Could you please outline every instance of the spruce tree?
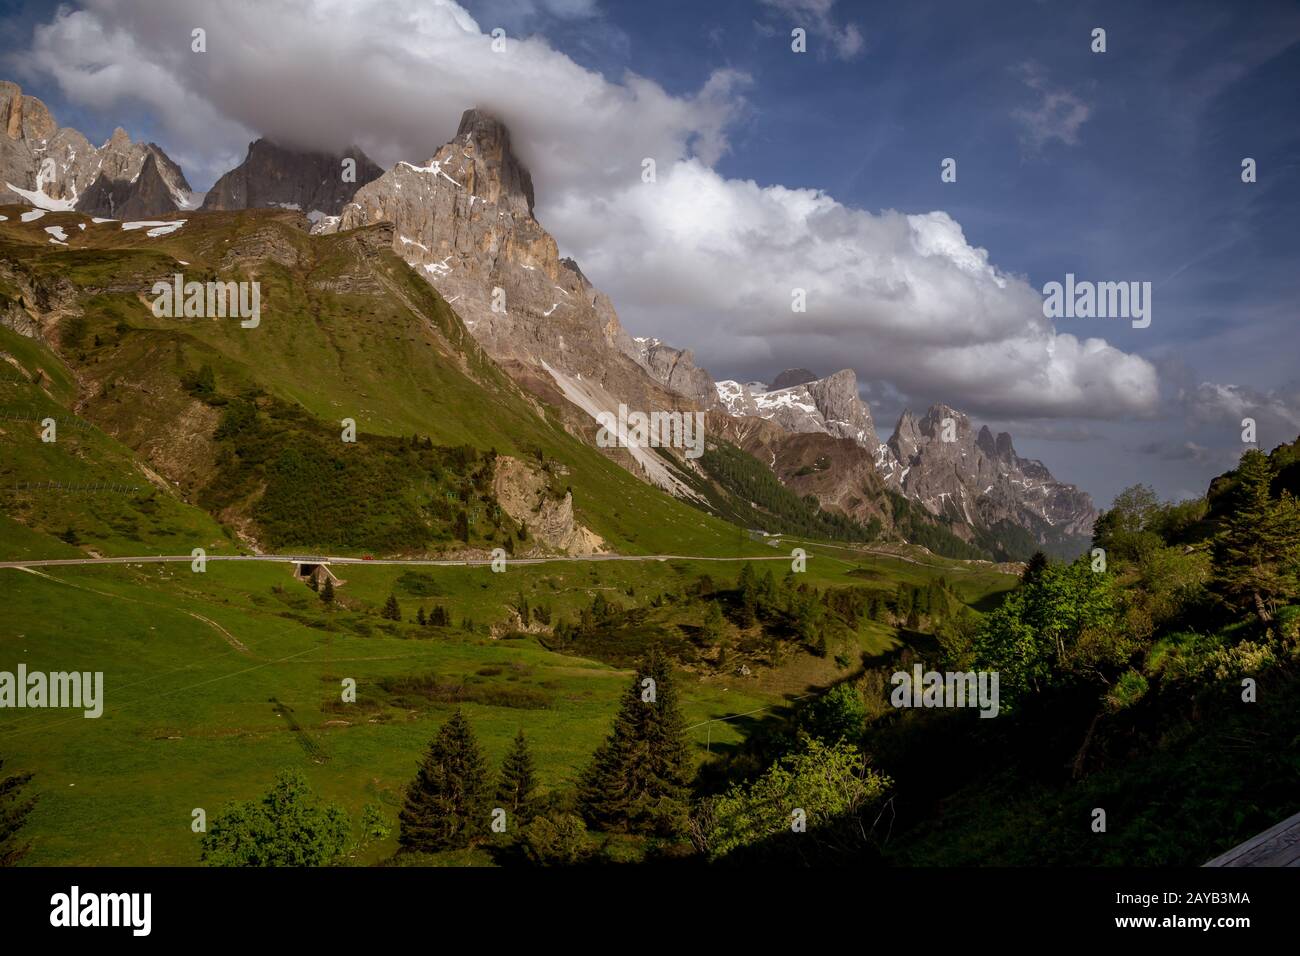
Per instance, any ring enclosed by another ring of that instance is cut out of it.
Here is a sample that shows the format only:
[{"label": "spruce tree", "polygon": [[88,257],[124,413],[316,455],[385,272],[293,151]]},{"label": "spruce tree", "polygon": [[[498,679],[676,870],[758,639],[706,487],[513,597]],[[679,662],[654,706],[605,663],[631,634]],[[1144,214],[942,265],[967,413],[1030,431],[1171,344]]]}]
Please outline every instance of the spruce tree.
[{"label": "spruce tree", "polygon": [[1049,562],[1045,553],[1040,550],[1034,552],[1027,564],[1021,578],[1022,583],[1036,583],[1041,577]]},{"label": "spruce tree", "polygon": [[904,584],[899,584],[896,599],[896,614],[900,620],[906,620],[912,612],[912,593],[910,588]]},{"label": "spruce tree", "polygon": [[757,611],[757,592],[755,572],[751,563],[747,562],[742,567],[737,584],[739,595],[738,623],[742,627],[752,627],[756,621]]},{"label": "spruce tree", "polygon": [[777,585],[773,573],[769,567],[759,584],[760,596],[759,605],[761,613],[767,613],[775,601],[777,593]]},{"label": "spruce tree", "polygon": [[332,604],[334,600],[334,589],[332,579],[327,575],[321,588],[319,594],[321,601],[326,604]]},{"label": "spruce tree", "polygon": [[420,626],[426,626],[427,621],[423,607],[421,605],[417,610],[416,623]]},{"label": "spruce tree", "polygon": [[624,694],[611,734],[595,753],[579,784],[579,807],[589,824],[603,829],[666,836],[680,835],[685,829],[689,811],[690,756],[677,692],[669,661],[653,652]]},{"label": "spruce tree", "polygon": [[507,813],[507,820],[522,824],[531,818],[531,808],[535,787],[534,764],[524,733],[521,728],[504,759],[496,795],[497,805],[505,809]]},{"label": "spruce tree", "polygon": [[381,616],[386,619],[397,621],[401,621],[401,612],[395,595],[390,594],[384,606]]},{"label": "spruce tree", "polygon": [[723,634],[724,626],[724,619],[719,606],[716,601],[710,601],[702,621],[701,632],[703,639],[710,643],[717,642]]},{"label": "spruce tree", "polygon": [[1272,465],[1262,452],[1252,449],[1242,456],[1237,472],[1238,487],[1233,507],[1225,517],[1222,529],[1214,540],[1212,584],[1228,605],[1237,611],[1252,611],[1269,631],[1278,607],[1300,591],[1300,505],[1286,490],[1277,498],[1271,497]]},{"label": "spruce tree", "polygon": [[489,792],[485,762],[467,719],[458,710],[443,726],[432,741],[414,779],[408,788],[404,807],[399,816],[399,844],[403,849],[429,852],[470,845],[484,833],[488,820],[487,796]]}]

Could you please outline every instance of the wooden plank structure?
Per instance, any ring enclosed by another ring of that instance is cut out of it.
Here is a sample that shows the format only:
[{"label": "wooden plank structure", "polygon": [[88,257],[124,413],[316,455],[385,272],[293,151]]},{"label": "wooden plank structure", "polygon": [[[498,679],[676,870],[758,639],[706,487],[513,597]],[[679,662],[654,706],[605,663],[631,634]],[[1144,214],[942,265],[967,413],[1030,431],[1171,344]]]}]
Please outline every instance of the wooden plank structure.
[{"label": "wooden plank structure", "polygon": [[1273,827],[1235,847],[1205,864],[1206,867],[1300,867],[1300,812]]}]

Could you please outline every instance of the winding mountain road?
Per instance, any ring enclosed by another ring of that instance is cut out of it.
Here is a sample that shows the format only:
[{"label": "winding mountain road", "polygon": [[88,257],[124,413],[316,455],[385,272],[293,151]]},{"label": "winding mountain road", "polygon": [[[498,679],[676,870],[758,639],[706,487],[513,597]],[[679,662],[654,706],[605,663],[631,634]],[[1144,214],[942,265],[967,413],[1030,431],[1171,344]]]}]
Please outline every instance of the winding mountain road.
[{"label": "winding mountain road", "polygon": [[[253,561],[279,563],[346,565],[491,566],[493,559],[421,559],[365,558],[312,555],[230,555],[210,554],[205,556],[205,561]],[[790,561],[789,554],[725,557],[678,555],[637,555],[593,554],[589,555],[524,558],[506,558],[507,565],[529,565],[555,562],[602,561],[624,561],[635,562],[680,560],[722,562],[749,561]],[[93,557],[0,561],[0,568],[22,568],[159,563],[189,563],[196,559],[191,555],[149,555],[136,556]]]}]

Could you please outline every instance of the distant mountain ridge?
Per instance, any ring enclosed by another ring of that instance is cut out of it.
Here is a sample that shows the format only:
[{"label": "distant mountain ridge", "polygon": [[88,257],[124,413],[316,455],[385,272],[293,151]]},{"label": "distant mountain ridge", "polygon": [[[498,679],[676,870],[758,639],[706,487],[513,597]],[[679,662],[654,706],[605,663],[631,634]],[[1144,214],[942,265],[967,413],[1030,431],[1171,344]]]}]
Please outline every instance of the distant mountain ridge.
[{"label": "distant mountain ridge", "polygon": [[731,416],[765,418],[791,434],[819,433],[852,440],[869,453],[885,487],[921,504],[930,513],[975,531],[990,531],[1010,524],[1028,533],[1039,544],[1063,551],[1078,547],[1089,534],[1097,513],[1090,497],[1076,487],[1056,480],[1041,462],[1018,457],[1007,432],[994,436],[986,426],[975,432],[968,416],[946,405],[935,405],[918,421],[909,410],[902,414],[888,442],[878,440],[869,406],[859,397],[855,373],[846,369],[820,380],[804,368],[778,374],[770,389],[761,383],[717,382],[716,387],[721,404]]},{"label": "distant mountain ridge", "polygon": [[1097,512],[1089,495],[1072,485],[1056,480],[1041,461],[1021,458],[1014,450],[1011,436],[1004,431],[995,437],[986,425],[976,431],[967,415],[942,403],[931,407],[919,421],[908,410],[902,414],[889,441],[878,450],[876,464],[887,486],[917,501],[933,513],[944,515],[977,527],[993,528],[1006,521],[1031,533],[1040,544],[1048,545],[1089,537]]},{"label": "distant mountain ridge", "polygon": [[76,211],[107,218],[152,218],[195,207],[194,195],[179,166],[156,144],[133,142],[120,126],[101,147],[94,147],[79,130],[59,127],[43,101],[23,93],[18,84],[0,80],[0,123],[5,128],[0,138],[0,202],[24,202],[46,210]]},{"label": "distant mountain ridge", "polygon": [[[744,384],[728,380],[716,383],[718,399],[730,415],[758,417],[774,421],[786,430],[794,433],[819,432],[850,439],[873,453],[879,444],[869,406],[859,398],[856,374],[849,368],[822,379],[811,377],[812,373],[802,370],[783,372],[769,388],[761,383]],[[802,379],[799,383],[780,387],[779,383]]]}]

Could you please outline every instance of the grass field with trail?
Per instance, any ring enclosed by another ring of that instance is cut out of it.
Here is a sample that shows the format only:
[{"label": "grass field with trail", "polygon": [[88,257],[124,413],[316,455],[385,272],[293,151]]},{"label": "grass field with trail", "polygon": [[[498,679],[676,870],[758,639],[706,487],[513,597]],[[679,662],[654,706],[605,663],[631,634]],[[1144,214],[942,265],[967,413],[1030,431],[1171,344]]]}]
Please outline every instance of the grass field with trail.
[{"label": "grass field with trail", "polygon": [[[466,616],[485,628],[521,593],[566,614],[602,590],[631,605],[707,574],[724,583],[735,579],[742,562],[673,562],[521,565],[498,575],[483,567],[340,566],[339,604],[328,610],[287,565],[213,561],[201,575],[180,563],[0,571],[8,611],[0,636],[0,659],[36,671],[104,671],[106,708],[98,720],[65,710],[8,711],[0,728],[0,746],[9,767],[32,769],[41,799],[28,827],[35,844],[28,864],[198,863],[198,837],[190,831],[190,812],[200,806],[211,815],[229,801],[250,799],[265,791],[278,768],[302,767],[318,790],[356,815],[372,800],[395,820],[405,786],[436,727],[457,707],[463,708],[494,767],[521,726],[531,742],[543,791],[571,783],[604,737],[631,671],[545,649],[534,635],[497,640],[482,632],[411,624],[417,607],[445,606],[456,623]],[[848,675],[826,660],[798,653],[779,668],[747,677],[682,675],[684,714],[698,758],[738,741],[745,724],[720,718],[762,712]],[[862,629],[863,650],[878,654],[899,645],[892,628],[867,622]],[[814,554],[806,571],[809,584],[849,583],[854,579]],[[376,612],[389,593],[398,596],[404,621],[381,621]],[[402,689],[403,682],[433,676],[442,687],[427,695]],[[357,680],[358,703],[339,704],[343,677]],[[371,848],[369,858],[380,859],[396,847],[392,841]],[[362,620],[370,636],[358,636],[348,622]],[[924,581],[924,569],[912,567],[909,580]]]}]

